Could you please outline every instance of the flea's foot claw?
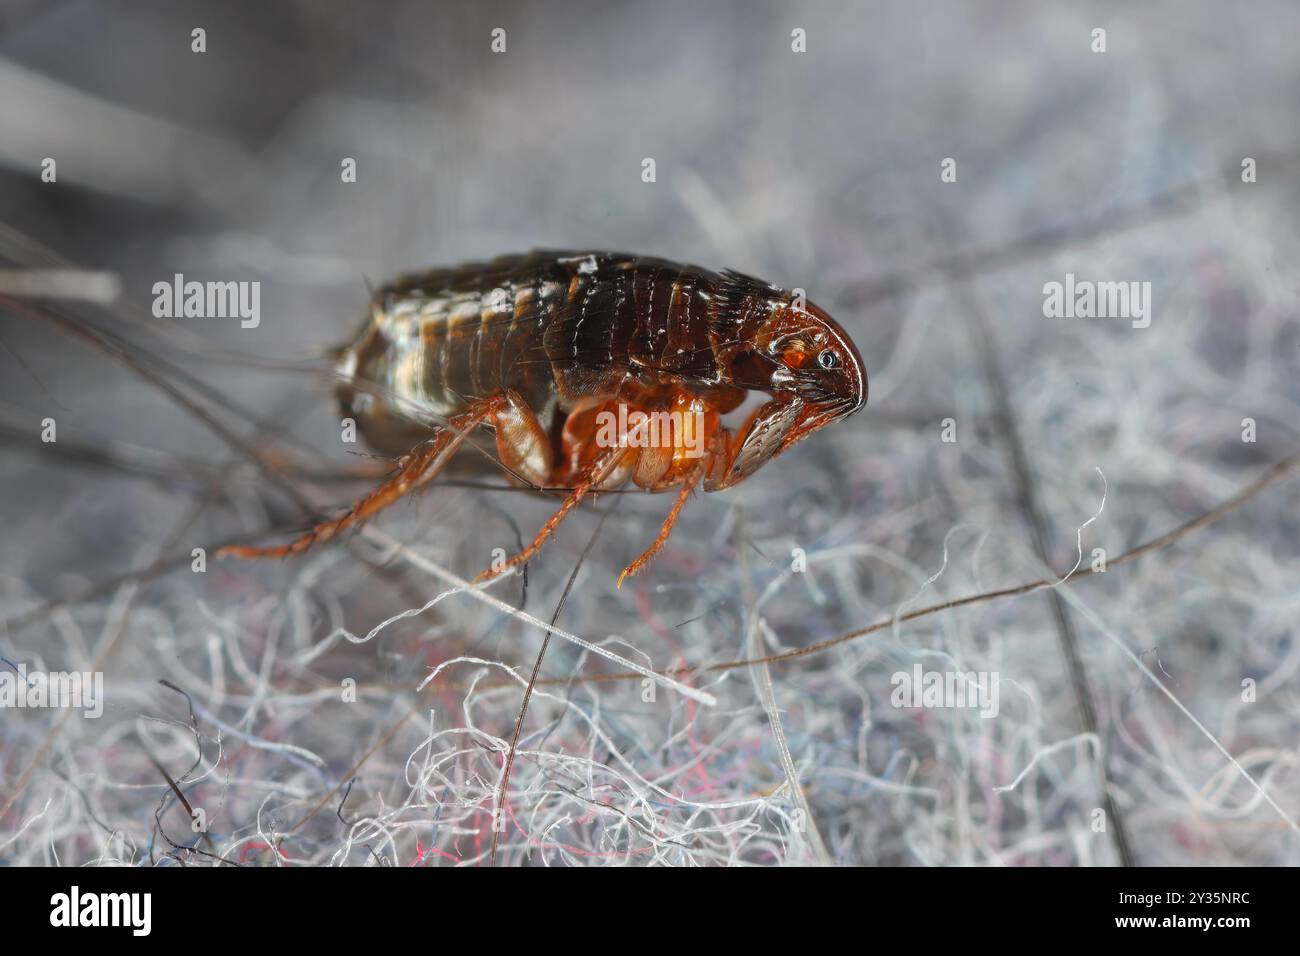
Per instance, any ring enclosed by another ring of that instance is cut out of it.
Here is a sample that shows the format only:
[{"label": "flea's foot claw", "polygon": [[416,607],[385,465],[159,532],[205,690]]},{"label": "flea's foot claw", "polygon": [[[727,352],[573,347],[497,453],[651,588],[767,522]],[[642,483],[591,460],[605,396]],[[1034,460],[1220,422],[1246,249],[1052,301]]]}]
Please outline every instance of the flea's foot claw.
[{"label": "flea's foot claw", "polygon": [[267,549],[249,546],[229,546],[218,549],[215,553],[216,559],[234,558],[248,560],[264,557]]},{"label": "flea's foot claw", "polygon": [[500,568],[490,568],[483,571],[476,576],[471,582],[472,585],[476,586],[490,582],[503,575],[513,567],[513,563],[509,563]]}]

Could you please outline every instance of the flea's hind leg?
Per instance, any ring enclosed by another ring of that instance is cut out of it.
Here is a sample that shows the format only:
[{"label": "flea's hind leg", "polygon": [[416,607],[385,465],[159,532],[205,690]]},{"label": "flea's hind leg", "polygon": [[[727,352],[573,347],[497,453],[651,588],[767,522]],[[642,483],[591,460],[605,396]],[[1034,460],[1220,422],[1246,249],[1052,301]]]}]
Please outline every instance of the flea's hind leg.
[{"label": "flea's hind leg", "polygon": [[506,390],[493,406],[491,421],[496,433],[496,445],[500,461],[509,469],[512,475],[536,487],[546,486],[553,476],[554,454],[549,436],[532,409],[528,407],[519,394],[512,390]]},{"label": "flea's hind leg", "polygon": [[285,545],[262,547],[233,546],[221,549],[217,557],[232,556],[245,559],[283,557],[304,552],[315,544],[327,541],[344,531],[368,519],[413,490],[425,484],[438,474],[476,427],[488,420],[507,400],[503,397],[478,401],[467,411],[450,419],[448,428],[441,430],[436,436],[413,449],[399,460],[396,474],[358,501],[339,517],[318,524],[308,533]]}]

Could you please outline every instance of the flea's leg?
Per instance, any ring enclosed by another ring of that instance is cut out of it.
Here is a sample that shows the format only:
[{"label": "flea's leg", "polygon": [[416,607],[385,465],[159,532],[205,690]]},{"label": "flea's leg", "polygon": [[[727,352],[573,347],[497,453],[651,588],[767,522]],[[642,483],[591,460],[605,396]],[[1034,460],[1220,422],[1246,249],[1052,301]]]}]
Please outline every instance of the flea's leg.
[{"label": "flea's leg", "polygon": [[400,459],[396,474],[353,505],[341,516],[318,524],[311,531],[286,545],[262,547],[232,546],[217,551],[217,557],[231,556],[245,559],[283,557],[304,552],[315,544],[327,541],[344,531],[368,519],[412,491],[433,479],[454,455],[474,429],[489,419],[495,411],[508,401],[505,397],[477,401],[468,411],[449,420],[450,427],[442,430],[434,437],[413,449]]},{"label": "flea's leg", "polygon": [[507,390],[494,406],[491,417],[496,433],[496,445],[500,460],[514,476],[536,487],[545,486],[551,480],[554,468],[554,454],[549,436],[532,409],[527,406],[520,395],[512,390]]},{"label": "flea's leg", "polygon": [[806,411],[806,406],[796,401],[778,399],[768,402],[754,412],[734,437],[721,428],[717,434],[724,436],[723,447],[718,449],[704,484],[704,491],[716,491],[728,488],[742,481],[764,463],[779,454],[786,445],[786,440]]},{"label": "flea's leg", "polygon": [[621,446],[615,446],[597,455],[594,461],[579,475],[570,492],[560,507],[542,527],[532,542],[520,552],[497,567],[483,572],[475,579],[476,583],[494,578],[505,570],[528,561],[541,547],[566,516],[578,505],[589,492],[600,487],[610,473],[614,472],[626,456],[634,454],[636,450]]},{"label": "flea's leg", "polygon": [[621,572],[615,587],[620,588],[625,578],[636,574],[663,548],[680,513],[691,493],[703,475],[704,471],[703,467],[697,467],[688,472],[684,477],[677,497],[653,544]]},{"label": "flea's leg", "polygon": [[709,474],[722,469],[729,463],[730,438],[716,409],[704,401],[687,393],[679,393],[674,398],[669,409],[679,417],[672,419],[670,433],[660,436],[660,445],[644,450],[635,475],[638,484],[654,492],[679,486],[678,495],[653,544],[620,573],[616,586],[620,588],[625,578],[636,574],[661,551],[692,492]]}]

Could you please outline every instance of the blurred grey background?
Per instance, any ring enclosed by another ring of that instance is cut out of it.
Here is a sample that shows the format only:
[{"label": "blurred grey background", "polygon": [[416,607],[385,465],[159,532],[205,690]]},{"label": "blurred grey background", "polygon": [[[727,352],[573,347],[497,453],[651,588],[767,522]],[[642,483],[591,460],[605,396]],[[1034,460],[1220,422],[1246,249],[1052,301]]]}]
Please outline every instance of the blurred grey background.
[{"label": "blurred grey background", "polygon": [[[622,592],[613,578],[652,536],[669,502],[661,496],[610,496],[571,522],[528,571],[492,592],[547,621],[603,510],[609,512],[557,624],[650,667],[716,663],[797,648],[927,604],[1064,573],[1100,546],[1112,558],[1214,506],[1300,446],[1297,177],[1300,10],[1293,4],[779,3],[93,3],[0,2],[0,266],[13,271],[68,265],[117,277],[116,302],[0,300],[0,483],[6,531],[0,543],[1,656],[34,668],[103,670],[109,707],[98,722],[51,712],[0,712],[0,859],[15,864],[192,862],[465,865],[486,863],[501,763],[542,633],[460,594],[363,640],[381,621],[438,597],[445,585],[362,537],[294,562],[190,568],[191,549],[270,529],[286,531],[364,491],[355,474],[384,468],[340,443],[325,353],[355,332],[372,285],[401,272],[532,248],[619,249],[746,271],[807,292],[853,334],[872,377],[868,409],[775,462],[733,492],[698,497],[660,560]],[[932,615],[788,663],[693,676],[719,703],[706,708],[662,688],[647,702],[639,680],[544,685],[529,707],[498,857],[512,864],[734,864],[1047,865],[1296,863],[1300,493],[1291,481],[1168,550],[1061,589]],[[415,551],[468,578],[541,524],[555,502],[497,490],[436,487],[377,522]],[[1000,716],[892,708],[891,675],[915,666],[1001,674]],[[261,324],[151,316],[152,285],[180,271],[189,279],[261,282]],[[1152,283],[1152,324],[1044,317],[1043,284],[1065,278]],[[553,641],[542,670],[553,679],[616,670]],[[49,311],[112,335],[141,365],[133,369],[50,321]],[[209,840],[195,838],[152,757],[211,818]],[[168,383],[206,410],[207,425],[142,371]],[[807,575],[787,574],[794,548],[810,556]],[[39,441],[45,417],[58,424],[57,444]],[[1258,182],[1241,182],[1243,158],[1256,159]],[[341,182],[342,159],[356,159],[357,182]],[[45,157],[57,160],[57,182],[40,181]]]}]

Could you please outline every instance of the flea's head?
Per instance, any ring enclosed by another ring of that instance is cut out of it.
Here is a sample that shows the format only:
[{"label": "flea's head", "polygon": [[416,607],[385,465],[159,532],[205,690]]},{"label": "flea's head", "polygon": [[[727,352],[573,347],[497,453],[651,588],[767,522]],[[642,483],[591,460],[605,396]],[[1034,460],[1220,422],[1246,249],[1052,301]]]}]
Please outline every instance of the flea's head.
[{"label": "flea's head", "polygon": [[737,362],[747,386],[765,391],[777,399],[802,406],[799,423],[787,436],[786,446],[825,425],[854,413],[865,404],[868,392],[867,375],[859,352],[843,328],[817,305],[795,299],[776,306],[764,320],[751,340],[750,351]]},{"label": "flea's head", "polygon": [[771,350],[779,365],[772,379],[774,393],[790,392],[800,401],[819,412],[817,427],[853,413],[865,404],[867,396],[867,378],[860,354],[848,335],[837,322],[817,306],[808,304],[788,306],[777,320]]},{"label": "flea's head", "polygon": [[735,384],[769,393],[773,399],[755,413],[733,466],[732,483],[754,470],[761,464],[825,426],[853,414],[866,403],[868,391],[867,375],[859,352],[843,328],[818,306],[797,301],[776,305],[750,339],[743,353],[735,356]]},{"label": "flea's head", "polygon": [[764,391],[778,398],[790,398],[827,411],[835,409],[840,417],[851,414],[863,406],[867,398],[867,376],[860,354],[844,329],[822,309],[810,302],[772,300],[766,315],[730,343],[735,382],[745,388]]}]

